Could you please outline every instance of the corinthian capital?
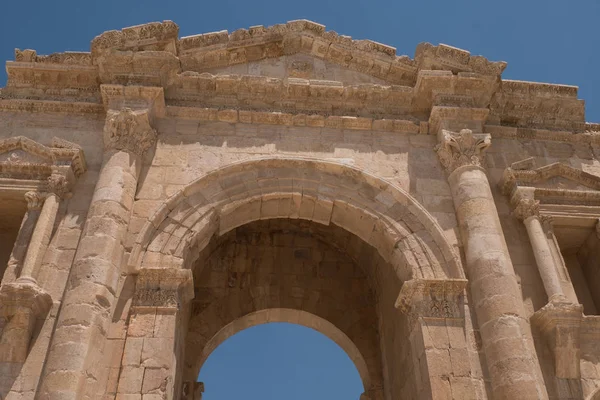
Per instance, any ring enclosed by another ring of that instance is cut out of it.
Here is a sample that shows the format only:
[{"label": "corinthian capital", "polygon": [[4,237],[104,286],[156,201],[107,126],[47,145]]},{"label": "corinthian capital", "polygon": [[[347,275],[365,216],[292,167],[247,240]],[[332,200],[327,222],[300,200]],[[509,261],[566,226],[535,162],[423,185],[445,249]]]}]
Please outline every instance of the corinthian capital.
[{"label": "corinthian capital", "polygon": [[104,139],[105,149],[123,150],[136,154],[141,155],[154,145],[157,135],[156,131],[151,127],[150,120],[149,110],[133,110],[129,108],[124,108],[120,110],[108,110],[104,130]]},{"label": "corinthian capital", "polygon": [[486,149],[491,145],[491,138],[489,134],[474,134],[470,129],[464,129],[457,133],[446,130],[442,130],[441,135],[441,140],[436,149],[440,161],[445,168],[450,173],[462,166],[468,165],[481,166]]},{"label": "corinthian capital", "polygon": [[539,201],[537,200],[527,198],[519,199],[516,203],[514,207],[514,215],[519,219],[524,220],[533,216],[539,216]]},{"label": "corinthian capital", "polygon": [[63,174],[57,173],[52,173],[47,179],[47,191],[54,194],[60,198],[64,198],[70,191],[70,183],[68,179]]}]

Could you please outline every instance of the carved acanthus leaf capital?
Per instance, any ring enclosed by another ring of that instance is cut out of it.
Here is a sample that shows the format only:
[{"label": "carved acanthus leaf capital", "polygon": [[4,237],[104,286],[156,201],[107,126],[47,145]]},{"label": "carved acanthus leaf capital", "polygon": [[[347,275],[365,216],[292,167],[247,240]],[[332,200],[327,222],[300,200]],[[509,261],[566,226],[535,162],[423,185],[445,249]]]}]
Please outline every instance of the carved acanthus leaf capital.
[{"label": "carved acanthus leaf capital", "polygon": [[57,173],[52,173],[47,179],[47,192],[54,194],[60,198],[64,198],[68,194],[70,193],[70,183],[68,179],[63,174]]},{"label": "carved acanthus leaf capital", "polygon": [[441,135],[441,141],[436,148],[440,161],[445,168],[450,173],[460,167],[468,165],[482,166],[484,154],[491,143],[491,135],[487,134],[474,134],[470,129],[464,129],[457,133],[446,130],[442,130]]},{"label": "carved acanthus leaf capital", "polygon": [[514,208],[514,214],[518,219],[523,220],[535,216],[540,217],[539,210],[539,206],[540,202],[538,200],[527,198],[523,198],[517,201]]},{"label": "carved acanthus leaf capital", "polygon": [[149,110],[133,110],[129,108],[124,108],[120,110],[108,110],[104,130],[104,139],[105,149],[122,150],[141,155],[155,144],[157,133],[151,126],[150,119]]},{"label": "carved acanthus leaf capital", "polygon": [[44,201],[46,198],[46,194],[35,191],[28,191],[30,192],[26,192],[24,196],[27,203],[27,209],[30,210],[39,210],[42,208]]}]

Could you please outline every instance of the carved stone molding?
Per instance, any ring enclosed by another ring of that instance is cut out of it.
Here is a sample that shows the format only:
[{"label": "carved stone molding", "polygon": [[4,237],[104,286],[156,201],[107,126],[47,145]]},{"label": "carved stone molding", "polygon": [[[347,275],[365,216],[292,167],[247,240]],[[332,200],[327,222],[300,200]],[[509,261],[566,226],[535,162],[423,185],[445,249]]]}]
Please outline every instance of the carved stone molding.
[{"label": "carved stone molding", "polygon": [[491,143],[491,136],[488,134],[474,134],[470,129],[464,129],[457,133],[442,129],[441,136],[441,141],[436,148],[437,153],[441,163],[449,174],[460,167],[470,165],[482,167],[484,154]]},{"label": "carved stone molding", "polygon": [[[510,195],[516,187],[536,187],[549,179],[553,179],[561,178],[575,186],[580,186],[585,187],[592,191],[600,191],[600,177],[563,163],[558,162],[537,168],[529,168],[517,169],[510,167],[505,169],[501,186],[503,193]],[[554,189],[557,191],[573,191],[569,189]]]},{"label": "carved stone molding", "polygon": [[82,149],[74,144],[58,138],[54,138],[50,147],[43,145],[23,136],[18,136],[0,140],[0,178],[36,180],[45,180],[55,171],[59,169],[68,174],[78,177],[86,171],[86,162]]},{"label": "carved stone molding", "polygon": [[544,337],[555,358],[555,373],[558,378],[576,379],[580,378],[580,368],[581,348],[580,350],[581,327],[583,319],[583,306],[579,304],[574,304],[560,298],[552,298],[548,304],[532,315],[531,319],[532,325],[538,328]]},{"label": "carved stone molding", "polygon": [[[454,106],[446,106],[432,105],[428,120],[430,133],[443,136],[443,131],[457,132],[463,129],[468,129],[474,132],[482,132],[486,121],[488,117],[489,111],[486,106],[480,107],[469,107],[465,104],[458,103]],[[413,100],[422,104],[423,101],[420,97]],[[479,103],[485,103],[490,101],[485,99],[477,102]],[[487,90],[488,96],[492,94],[493,90]],[[420,96],[426,99],[428,96]],[[415,90],[420,89],[416,86]]]},{"label": "carved stone molding", "polygon": [[164,90],[162,87],[148,86],[127,86],[116,84],[102,84],[100,87],[102,101],[106,111],[113,110],[122,110],[126,108],[130,108],[135,111],[138,110],[143,111],[148,110],[151,117],[163,117],[165,114],[165,105]]},{"label": "carved stone molding", "polygon": [[71,185],[68,179],[64,175],[57,173],[52,173],[47,179],[47,188],[48,192],[54,194],[60,198],[64,198],[70,193],[70,189]]},{"label": "carved stone molding", "polygon": [[[550,228],[553,223],[563,226],[583,224],[592,227],[600,217],[600,177],[563,163],[555,163],[536,168],[531,159],[525,159],[512,165],[504,170],[500,186],[502,193],[510,198],[510,203],[515,209],[515,215],[522,218],[527,216],[531,213],[539,212],[541,222],[546,217],[552,217],[552,224],[544,223],[544,228]],[[545,229],[549,235],[549,229]],[[520,203],[522,199],[526,200]]]},{"label": "carved stone molding", "polygon": [[538,200],[524,198],[517,201],[514,210],[514,214],[518,219],[523,220],[535,216],[540,217],[539,211],[539,207],[540,203]]},{"label": "carved stone molding", "polygon": [[43,193],[38,192],[34,191],[27,191],[24,196],[27,203],[27,209],[30,210],[39,210],[42,208],[46,195]]},{"label": "carved stone molding", "polygon": [[30,309],[37,316],[43,316],[49,311],[52,305],[52,297],[37,285],[27,282],[11,282],[0,285],[0,316],[9,317],[15,313],[17,309],[22,308]]},{"label": "carved stone molding", "polygon": [[120,110],[108,110],[104,131],[104,137],[105,149],[128,151],[137,155],[141,155],[153,146],[156,140],[157,132],[151,127],[149,110],[137,110],[135,111],[130,108],[125,108]]},{"label": "carved stone molding", "polygon": [[463,318],[463,293],[468,280],[460,279],[411,279],[403,284],[395,305],[402,312],[408,314],[410,318]]},{"label": "carved stone molding", "polygon": [[159,308],[178,309],[194,297],[193,280],[191,270],[170,268],[160,268],[154,269],[144,268],[139,270],[133,302],[133,306],[137,308]]}]

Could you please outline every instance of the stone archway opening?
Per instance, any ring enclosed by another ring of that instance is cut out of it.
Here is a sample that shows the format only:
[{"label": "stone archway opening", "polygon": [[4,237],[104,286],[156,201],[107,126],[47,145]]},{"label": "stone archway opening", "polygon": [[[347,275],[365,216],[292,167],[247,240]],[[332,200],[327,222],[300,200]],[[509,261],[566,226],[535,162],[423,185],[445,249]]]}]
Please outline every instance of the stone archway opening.
[{"label": "stone archway opening", "polygon": [[[394,306],[394,301],[400,290],[401,285],[392,268],[379,255],[375,249],[352,234],[333,224],[327,226],[308,221],[284,219],[255,221],[238,227],[220,236],[215,235],[201,252],[192,268],[195,296],[191,303],[191,312],[185,344],[184,381],[190,381],[196,377],[207,358],[224,340],[249,327],[270,322],[289,322],[313,328],[338,344],[351,359],[360,375],[368,398],[374,400],[387,398],[385,394],[399,380],[394,375],[393,382],[385,383],[392,369],[401,368],[393,354],[401,351],[409,352],[409,346],[394,348],[393,343],[384,339],[393,337],[394,330],[406,329],[406,319]],[[410,375],[410,367],[404,375]]]},{"label": "stone archway opening", "polygon": [[[251,160],[230,165],[198,179],[164,202],[150,218],[139,233],[129,259],[129,270],[137,275],[127,340],[137,341],[144,336],[142,354],[159,353],[160,362],[137,362],[122,368],[133,371],[139,367],[157,377],[145,393],[173,393],[193,400],[200,366],[219,341],[212,339],[238,319],[263,310],[286,309],[306,312],[327,321],[344,334],[358,351],[363,362],[356,362],[365,390],[364,399],[375,400],[431,397],[435,384],[448,382],[449,369],[435,369],[433,379],[427,371],[437,365],[438,351],[448,356],[451,337],[456,338],[461,356],[466,357],[462,296],[466,281],[456,252],[447,241],[439,225],[415,199],[398,187],[358,169],[336,163],[305,159],[276,159]],[[460,379],[468,375],[463,371],[449,372]],[[154,388],[160,377],[167,385]],[[430,336],[435,335],[435,347],[431,346]],[[127,375],[119,380],[127,382]]]},{"label": "stone archway opening", "polygon": [[[204,394],[203,399],[235,398],[252,393],[262,393],[263,398],[304,398],[325,399],[334,398],[358,400],[365,389],[357,364],[364,360],[356,348],[345,335],[329,322],[319,317],[302,311],[289,309],[270,309],[249,314],[233,322],[233,336],[222,339],[230,333],[232,328],[226,327],[212,339],[220,343],[204,362],[200,369],[199,380]],[[362,374],[367,372],[363,365]]]}]

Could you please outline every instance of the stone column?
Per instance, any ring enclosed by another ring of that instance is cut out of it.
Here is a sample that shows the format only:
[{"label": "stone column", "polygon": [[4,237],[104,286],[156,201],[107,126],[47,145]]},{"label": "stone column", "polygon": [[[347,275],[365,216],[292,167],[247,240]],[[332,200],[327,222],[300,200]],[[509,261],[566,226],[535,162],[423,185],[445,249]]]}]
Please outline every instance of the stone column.
[{"label": "stone column", "polygon": [[104,390],[91,385],[102,386],[100,362],[113,303],[115,299],[124,251],[124,241],[135,196],[142,154],[155,144],[156,132],[151,126],[151,113],[148,109],[136,110],[123,108],[108,110],[104,130],[104,154],[99,176],[71,271],[38,393],[40,399],[76,400],[84,397],[83,391]]},{"label": "stone column", "polygon": [[25,196],[28,204],[28,211],[25,216],[11,257],[18,263],[24,258],[23,264],[18,279],[3,284],[0,288],[0,315],[8,321],[3,330],[0,339],[0,362],[19,363],[24,363],[27,357],[29,346],[36,320],[47,313],[52,305],[52,298],[37,283],[35,278],[48,244],[58,209],[58,195],[63,195],[68,191],[66,179],[62,175],[54,174],[48,180],[48,187],[49,193],[27,192]]},{"label": "stone column", "polygon": [[514,205],[514,213],[516,217],[524,222],[536,261],[537,267],[549,300],[555,299],[563,301],[566,301],[562,288],[552,253],[540,218],[539,209],[539,202],[531,197],[526,197],[522,192],[523,189],[518,189],[510,202]]},{"label": "stone column", "polygon": [[42,208],[34,228],[20,275],[17,282],[28,282],[37,285],[36,279],[43,257],[48,246],[58,211],[60,199],[66,195],[69,191],[69,186],[67,178],[63,174],[54,173],[48,178],[47,185],[48,192],[40,195],[45,197]]},{"label": "stone column", "polygon": [[439,133],[440,141],[437,151],[441,162],[447,171],[466,259],[466,268],[490,375],[493,395],[496,399],[548,399],[535,350],[528,320],[525,316],[521,292],[517,282],[488,180],[481,164],[484,152],[490,145],[490,134],[475,134],[468,129],[456,133],[442,129]]},{"label": "stone column", "polygon": [[136,287],[130,314],[130,318],[117,391],[117,398],[125,398],[129,395],[139,395],[164,399],[195,399],[201,396],[199,385],[182,384],[178,370],[182,367],[183,340],[181,329],[182,309],[194,296],[192,276],[191,270],[168,268],[141,269],[137,278]]},{"label": "stone column", "polygon": [[27,211],[23,219],[8,262],[8,266],[3,279],[4,283],[16,280],[22,269],[24,260],[26,256],[28,247],[44,201],[45,195],[35,191],[25,192],[25,199],[27,203]]},{"label": "stone column", "polygon": [[461,279],[438,280],[434,279],[415,279],[404,282],[395,306],[407,316],[409,325],[411,353],[413,357],[413,369],[419,390],[417,394],[419,399],[477,399],[477,390],[475,382],[472,378],[465,332],[464,306],[464,291],[468,281]]},{"label": "stone column", "polygon": [[539,201],[534,198],[535,188],[519,187],[514,192],[511,199],[515,216],[524,222],[526,227],[536,262],[548,299],[548,304],[534,313],[531,319],[532,324],[537,327],[547,343],[554,356],[555,366],[555,373],[558,378],[575,379],[580,378],[580,329],[583,318],[583,309],[581,305],[570,302],[564,294],[558,273],[557,266],[544,229],[539,211]]}]

